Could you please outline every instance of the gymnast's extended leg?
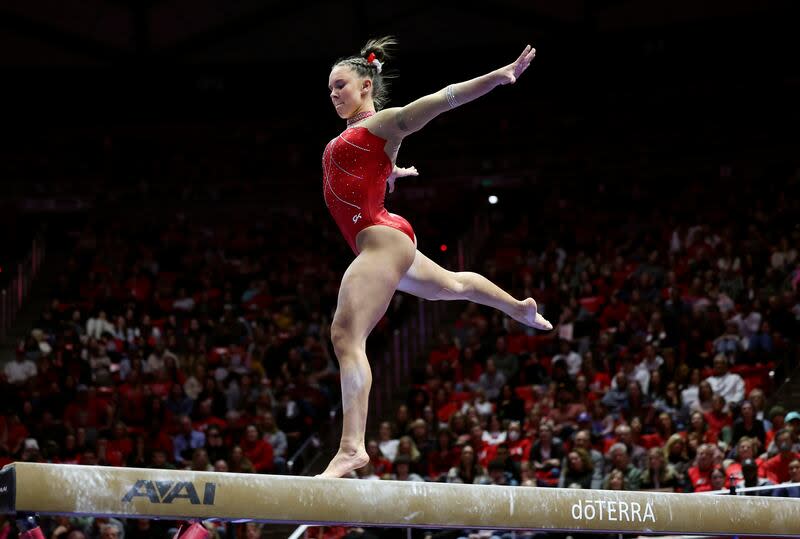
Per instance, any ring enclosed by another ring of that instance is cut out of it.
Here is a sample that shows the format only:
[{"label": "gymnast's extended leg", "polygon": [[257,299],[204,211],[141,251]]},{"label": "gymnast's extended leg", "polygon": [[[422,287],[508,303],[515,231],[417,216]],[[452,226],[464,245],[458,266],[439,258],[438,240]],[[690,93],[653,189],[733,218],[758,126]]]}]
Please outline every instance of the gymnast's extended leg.
[{"label": "gymnast's extended leg", "polygon": [[413,263],[401,281],[397,289],[430,300],[467,300],[497,309],[523,324],[539,329],[548,330],[552,329],[552,325],[538,313],[537,304],[531,297],[521,301],[516,299],[483,276],[473,272],[454,272],[446,270],[417,250]]},{"label": "gymnast's extended leg", "polygon": [[371,371],[366,354],[366,338],[386,311],[400,280],[407,271],[415,256],[415,247],[408,236],[393,228],[382,226],[372,226],[360,232],[357,241],[360,253],[345,272],[340,286],[337,307],[331,327],[331,339],[340,367],[343,413],[343,432],[338,452],[320,477],[340,477],[365,465],[369,459],[365,449],[365,435],[369,395],[372,379]]}]

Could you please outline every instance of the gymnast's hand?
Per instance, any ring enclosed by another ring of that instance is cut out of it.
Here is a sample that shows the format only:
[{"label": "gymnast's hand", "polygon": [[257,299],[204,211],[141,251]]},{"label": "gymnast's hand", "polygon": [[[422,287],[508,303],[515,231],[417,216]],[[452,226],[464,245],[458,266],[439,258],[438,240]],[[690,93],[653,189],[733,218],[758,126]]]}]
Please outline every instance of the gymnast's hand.
[{"label": "gymnast's hand", "polygon": [[497,70],[500,77],[499,85],[514,84],[520,76],[528,67],[534,58],[537,51],[528,44],[517,60],[511,64]]},{"label": "gymnast's hand", "polygon": [[408,176],[418,176],[418,172],[414,166],[408,167],[407,168],[399,167],[395,165],[391,174],[387,179],[389,186],[389,193],[393,192],[395,188],[395,179]]}]

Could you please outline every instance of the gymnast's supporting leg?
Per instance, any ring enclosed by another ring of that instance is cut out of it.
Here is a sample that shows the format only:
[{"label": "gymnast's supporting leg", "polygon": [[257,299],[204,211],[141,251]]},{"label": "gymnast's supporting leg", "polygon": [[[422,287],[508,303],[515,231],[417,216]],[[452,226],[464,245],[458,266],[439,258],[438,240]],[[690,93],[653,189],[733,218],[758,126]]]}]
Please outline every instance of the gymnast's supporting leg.
[{"label": "gymnast's supporting leg", "polygon": [[406,235],[395,229],[384,226],[374,226],[361,231],[357,239],[360,253],[345,272],[339,291],[337,307],[331,329],[331,339],[340,367],[343,413],[343,433],[338,453],[320,477],[341,477],[365,465],[369,461],[365,448],[365,435],[369,393],[372,381],[372,374],[366,354],[366,338],[386,311],[401,278],[406,273],[414,258],[415,246]]},{"label": "gymnast's supporting leg", "polygon": [[497,309],[523,324],[545,330],[552,330],[552,325],[538,313],[536,302],[531,298],[519,301],[483,276],[473,272],[454,272],[446,270],[417,250],[413,263],[399,284],[398,289],[428,300],[467,300]]}]

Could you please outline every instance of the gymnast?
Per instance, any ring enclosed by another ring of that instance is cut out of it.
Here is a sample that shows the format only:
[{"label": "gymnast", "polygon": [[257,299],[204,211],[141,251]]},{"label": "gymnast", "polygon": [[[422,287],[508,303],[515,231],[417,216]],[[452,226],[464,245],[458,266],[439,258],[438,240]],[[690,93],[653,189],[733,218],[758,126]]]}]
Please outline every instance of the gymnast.
[{"label": "gymnast", "polygon": [[397,178],[419,175],[414,167],[402,168],[395,165],[400,144],[405,137],[418,131],[438,115],[481,97],[499,85],[513,84],[528,67],[535,56],[535,50],[529,44],[514,62],[474,79],[454,84],[401,107],[383,108],[387,101],[387,83],[383,68],[396,41],[391,36],[368,41],[359,54],[335,62],[329,76],[330,98],[338,116],[347,121],[346,129],[327,144],[323,154],[323,186],[326,205],[356,256],[343,275],[331,329],[332,344],[340,365],[343,411],[343,431],[339,450],[320,477],[341,477],[365,465],[369,459],[365,447],[365,432],[372,375],[365,350],[367,337],[384,314],[396,290],[430,300],[468,300],[497,309],[523,324],[542,330],[552,330],[552,325],[539,313],[534,299],[517,300],[481,275],[470,272],[452,272],[444,269],[417,250],[416,235],[407,220],[384,209],[386,186],[392,193]]}]

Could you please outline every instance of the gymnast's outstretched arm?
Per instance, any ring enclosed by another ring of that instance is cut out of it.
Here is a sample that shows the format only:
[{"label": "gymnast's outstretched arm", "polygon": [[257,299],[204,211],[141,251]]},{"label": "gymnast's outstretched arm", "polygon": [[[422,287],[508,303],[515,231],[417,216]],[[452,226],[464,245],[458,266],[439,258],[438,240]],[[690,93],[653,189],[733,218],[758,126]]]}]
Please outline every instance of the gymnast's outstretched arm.
[{"label": "gymnast's outstretched arm", "polygon": [[402,107],[387,108],[380,113],[383,117],[384,123],[395,137],[402,138],[419,130],[436,117],[446,111],[474,100],[486,94],[499,85],[513,84],[530,64],[535,55],[535,50],[528,44],[517,60],[512,63],[488,73],[470,80],[449,85],[445,88],[434,93],[422,97]]}]

